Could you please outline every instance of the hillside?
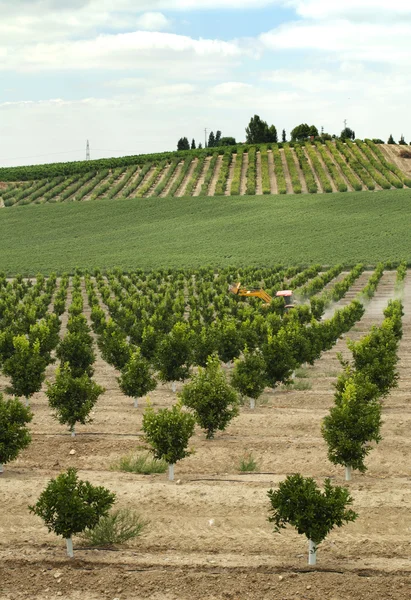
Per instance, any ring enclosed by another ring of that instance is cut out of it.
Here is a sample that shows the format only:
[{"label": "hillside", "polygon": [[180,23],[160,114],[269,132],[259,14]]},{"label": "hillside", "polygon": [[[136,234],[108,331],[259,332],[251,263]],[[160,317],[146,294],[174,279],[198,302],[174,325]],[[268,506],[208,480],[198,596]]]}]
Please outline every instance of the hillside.
[{"label": "hillside", "polygon": [[91,269],[120,267],[124,269],[171,267],[198,267],[209,264],[216,266],[236,265],[311,264],[364,263],[374,265],[379,261],[411,261],[409,234],[411,223],[411,190],[397,190],[387,192],[294,196],[291,205],[289,196],[278,196],[274,203],[270,197],[235,196],[225,203],[219,198],[209,198],[207,202],[198,202],[190,198],[149,198],[144,202],[131,202],[125,198],[114,202],[105,199],[92,203],[66,203],[50,205],[21,207],[0,211],[0,227],[4,251],[0,255],[0,271],[33,275],[37,272],[72,271],[77,266]]},{"label": "hillside", "polygon": [[324,145],[319,143],[243,146],[149,155],[85,162],[0,169],[0,207],[11,207],[34,204],[86,201],[107,198],[112,200],[144,198],[279,195],[346,192],[411,187],[411,160],[400,159],[398,146],[376,145],[369,140],[353,142],[328,142]]}]

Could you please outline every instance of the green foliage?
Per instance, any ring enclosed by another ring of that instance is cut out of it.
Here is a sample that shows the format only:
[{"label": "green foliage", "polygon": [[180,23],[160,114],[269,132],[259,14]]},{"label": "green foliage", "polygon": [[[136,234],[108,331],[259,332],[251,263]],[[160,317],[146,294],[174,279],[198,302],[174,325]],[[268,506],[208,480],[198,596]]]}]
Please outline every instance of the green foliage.
[{"label": "green foliage", "polygon": [[224,431],[232,419],[238,415],[239,411],[239,399],[237,393],[228,383],[217,356],[214,355],[209,357],[206,368],[199,368],[198,374],[194,375],[189,383],[185,385],[179,397],[183,405],[193,410],[198,424],[206,431],[207,439],[212,439],[217,431]]},{"label": "green foliage", "polygon": [[299,474],[286,477],[285,481],[281,482],[277,491],[271,490],[267,493],[271,504],[269,521],[275,525],[275,531],[279,532],[289,524],[295,528],[300,535],[305,535],[308,539],[313,541],[316,545],[320,544],[335,527],[341,527],[345,523],[354,521],[358,516],[352,509],[348,508],[354,502],[348,490],[338,486],[333,487],[329,479],[325,481],[323,493],[317,486],[313,478],[305,478]]},{"label": "green foliage", "polygon": [[175,324],[170,332],[161,341],[158,348],[155,361],[159,371],[159,379],[163,382],[183,381],[189,377],[193,355],[192,344],[193,346],[192,335],[189,326],[185,323],[180,322]]},{"label": "green foliage", "polygon": [[239,464],[238,470],[241,472],[254,472],[258,470],[259,466],[254,457],[251,453],[247,453],[241,460]]},{"label": "green foliage", "polygon": [[247,179],[247,183],[246,192],[247,195],[255,195],[256,191],[256,150],[254,146],[248,150],[248,167],[246,175]]},{"label": "green foliage", "polygon": [[39,391],[45,378],[45,370],[48,363],[47,359],[42,356],[40,343],[37,339],[32,345],[25,335],[21,335],[13,338],[13,345],[14,351],[11,357],[6,360],[3,365],[3,373],[11,378],[12,388],[12,392],[17,396],[22,396],[29,398],[35,393]]},{"label": "green foliage", "polygon": [[291,139],[294,143],[294,141],[303,141],[307,139],[312,136],[313,137],[318,137],[318,129],[313,125],[309,126],[306,122],[295,127],[291,132]]},{"label": "green foliage", "polygon": [[374,272],[370,278],[367,284],[363,290],[362,293],[366,298],[371,299],[375,294],[375,292],[382,277],[384,272],[384,267],[385,267],[384,263],[378,263]]},{"label": "green foliage", "polygon": [[241,178],[243,162],[244,153],[243,149],[239,148],[237,152],[236,160],[234,170],[230,193],[232,197],[233,196],[239,196],[241,189]]},{"label": "green foliage", "polygon": [[184,138],[180,138],[177,145],[177,150],[181,151],[190,150],[190,145],[188,140],[187,137],[182,137]]},{"label": "green foliage", "polygon": [[348,191],[347,186],[327,151],[326,147],[320,142],[316,142],[316,146],[321,157],[327,169],[329,174],[333,180],[335,184],[338,191],[343,193]]},{"label": "green foliage", "polygon": [[[371,442],[378,443],[381,439],[380,433],[381,423],[381,406],[374,389],[374,396],[370,396],[368,382],[360,377],[351,376],[345,379],[342,392],[337,391],[336,395],[335,406],[330,409],[330,414],[324,419],[322,427],[322,434],[328,446],[328,458],[334,464],[349,466],[362,472],[366,471],[364,460],[372,449]],[[364,395],[368,397],[364,402]]]},{"label": "green foliage", "polygon": [[351,128],[347,127],[341,132],[340,139],[344,141],[347,140],[355,140],[355,133]]},{"label": "green foliage", "polygon": [[67,539],[73,535],[95,527],[101,518],[107,515],[115,500],[115,495],[103,487],[97,487],[86,481],[79,480],[76,470],[71,468],[65,473],[60,474],[56,479],[52,479],[40,496],[36,504],[29,507],[31,512],[42,518],[49,531],[53,531],[57,535]]},{"label": "green foliage", "polygon": [[312,170],[305,153],[303,148],[300,146],[296,146],[295,149],[296,155],[298,159],[301,170],[302,169],[305,180],[307,185],[307,189],[310,194],[314,194],[318,192],[318,187]]},{"label": "green foliage", "polygon": [[122,370],[120,379],[118,378],[119,385],[122,392],[128,396],[135,398],[139,398],[144,396],[155,389],[157,385],[157,381],[153,376],[151,372],[150,363],[142,356],[139,348],[137,348],[131,356],[129,361]]},{"label": "green foliage", "polygon": [[258,350],[252,353],[246,348],[244,351],[244,358],[236,361],[234,369],[231,376],[231,385],[243,396],[255,399],[258,399],[263,392],[266,386],[266,365],[262,353]]},{"label": "green foliage", "polygon": [[254,115],[250,120],[249,124],[246,129],[246,140],[248,144],[271,143],[277,143],[277,131],[274,125],[268,126],[267,122],[263,121],[258,115]]},{"label": "green foliage", "polygon": [[146,475],[151,474],[157,474],[166,472],[168,464],[164,459],[159,460],[154,458],[148,453],[141,453],[136,455],[131,454],[121,458],[118,464],[114,465],[114,469],[126,472],[142,474]]},{"label": "green foliage", "polygon": [[165,461],[169,464],[174,464],[191,454],[187,448],[190,439],[194,433],[195,423],[194,417],[190,414],[183,411],[180,405],[175,405],[170,409],[162,409],[156,413],[151,406],[146,409],[143,416],[143,430],[145,434],[145,440],[151,445],[151,451],[156,459]]},{"label": "green foliage", "polygon": [[81,536],[83,541],[88,545],[94,547],[100,547],[124,544],[142,535],[149,522],[145,520],[137,513],[129,509],[117,509],[102,517],[94,527],[90,529],[86,529]]},{"label": "green foliage", "polygon": [[21,450],[25,449],[31,442],[31,435],[26,425],[31,422],[33,416],[29,409],[23,406],[19,400],[15,399],[4,399],[2,394],[0,394],[0,465],[6,464],[16,458]]},{"label": "green foliage", "polygon": [[[211,263],[216,269],[234,264],[238,267],[268,265],[268,257],[275,257],[276,262],[293,265],[302,265],[320,262],[325,265],[341,263],[352,265],[359,261],[374,266],[379,260],[399,262],[409,255],[408,236],[409,192],[405,190],[389,190],[370,195],[361,193],[322,195],[302,195],[290,210],[290,197],[275,196],[275,202],[262,197],[230,197],[225,203],[218,198],[209,198],[206,202],[198,201],[193,209],[193,200],[189,198],[148,198],[141,203],[122,200],[66,205],[60,204],[36,207],[15,211],[1,210],[2,241],[9,251],[0,254],[0,270],[5,270],[8,275],[20,272],[31,275],[39,269],[45,272],[71,270],[75,264],[92,270],[97,267],[107,269],[117,266],[131,272],[136,269],[200,267]],[[30,238],[36,254],[18,240]],[[291,216],[293,224],[291,241],[289,226]],[[70,254],[62,251],[69,246]]]},{"label": "green foliage", "polygon": [[393,145],[396,144],[396,143],[392,135],[391,133],[387,142],[387,144]]},{"label": "green foliage", "polygon": [[279,148],[275,144],[272,148],[274,163],[274,171],[277,183],[278,193],[281,195],[287,193],[287,189],[285,177]]},{"label": "green foliage", "polygon": [[226,191],[228,177],[233,154],[230,150],[229,150],[224,153],[219,175],[216,186],[215,193],[216,196],[224,196]]},{"label": "green foliage", "polygon": [[80,377],[85,374],[91,377],[94,373],[92,366],[95,361],[95,355],[91,343],[88,343],[87,338],[80,332],[71,333],[70,330],[61,341],[57,349],[57,356],[60,360],[62,364],[68,363],[73,377]]},{"label": "green foliage", "polygon": [[356,174],[361,181],[365,184],[368,189],[372,191],[375,189],[375,185],[374,181],[365,167],[363,160],[359,160],[357,155],[351,151],[349,147],[338,141],[336,143],[337,148],[344,157],[346,161]]},{"label": "green foliage", "polygon": [[319,179],[324,192],[327,193],[331,193],[333,190],[328,176],[324,170],[322,165],[319,159],[316,151],[316,147],[313,147],[308,141],[305,146],[308,155],[310,159],[314,169]]},{"label": "green foliage", "polygon": [[107,323],[98,340],[98,345],[104,360],[119,370],[122,370],[130,359],[133,349],[127,342],[125,335],[112,319],[110,318]]},{"label": "green foliage", "polygon": [[89,415],[96,403],[99,397],[105,390],[94,382],[85,374],[78,378],[74,378],[71,372],[69,365],[65,364],[57,370],[55,384],[48,383],[47,394],[50,406],[56,411],[56,416],[61,424],[67,424],[72,432],[76,423],[86,424],[89,420]]},{"label": "green foliage", "polygon": [[265,146],[261,150],[261,168],[262,190],[262,194],[271,194],[271,185],[269,171],[269,165],[267,149]]}]

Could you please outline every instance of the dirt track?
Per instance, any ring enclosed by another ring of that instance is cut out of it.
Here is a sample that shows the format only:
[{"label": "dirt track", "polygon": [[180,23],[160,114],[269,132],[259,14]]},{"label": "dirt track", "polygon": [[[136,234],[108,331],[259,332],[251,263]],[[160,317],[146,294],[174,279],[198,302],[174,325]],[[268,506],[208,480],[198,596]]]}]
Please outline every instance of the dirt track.
[{"label": "dirt track", "polygon": [[[0,481],[0,599],[69,599],[198,600],[339,599],[408,600],[411,596],[411,487],[410,472],[411,378],[408,374],[411,363],[411,278],[408,274],[405,299],[404,336],[401,346],[400,385],[385,402],[383,440],[366,461],[370,470],[364,475],[355,474],[350,487],[360,519],[332,533],[320,547],[318,569],[308,569],[306,541],[291,529],[276,535],[267,521],[267,490],[293,471],[322,480],[329,475],[334,483],[343,484],[343,469],[329,464],[320,431],[321,420],[333,400],[332,384],[338,370],[337,351],[345,352],[346,342],[342,339],[309,370],[310,391],[267,391],[254,413],[245,407],[226,432],[207,442],[200,430],[192,440],[196,453],[176,466],[176,483],[169,483],[164,475],[142,476],[110,471],[110,464],[141,444],[141,409],[132,409],[132,402],[118,390],[115,371],[98,358],[95,377],[107,390],[97,407],[92,424],[79,428],[79,435],[73,442],[65,429],[52,418],[43,392],[34,397],[33,443],[18,460],[8,466]],[[151,521],[147,535],[128,547],[113,551],[75,548],[75,561],[66,560],[64,543],[46,530],[39,519],[28,513],[27,505],[35,501],[47,481],[69,466],[77,466],[82,477],[116,491],[119,505],[134,508]],[[395,273],[386,273],[362,321],[354,327],[349,337],[357,339],[382,319],[382,311],[394,291]],[[245,453],[252,451],[259,465],[258,473],[240,474],[236,466]],[[174,393],[162,386],[150,396],[155,407],[170,406],[175,400]],[[8,382],[1,377],[0,389]],[[362,280],[354,288],[361,289]]]}]

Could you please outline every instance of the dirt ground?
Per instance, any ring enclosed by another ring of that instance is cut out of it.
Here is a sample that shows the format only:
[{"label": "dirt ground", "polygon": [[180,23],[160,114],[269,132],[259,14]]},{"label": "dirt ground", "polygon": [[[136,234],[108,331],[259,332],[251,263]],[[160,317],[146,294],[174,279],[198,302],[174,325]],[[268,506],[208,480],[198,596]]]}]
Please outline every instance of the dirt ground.
[{"label": "dirt ground", "polygon": [[[116,380],[117,372],[98,358],[95,379],[107,389],[94,411],[93,423],[79,428],[75,441],[52,417],[43,391],[33,398],[33,444],[14,462],[7,466],[0,482],[0,599],[120,600],[269,600],[305,599],[310,600],[411,599],[411,505],[410,442],[411,278],[409,274],[405,289],[404,337],[400,348],[400,386],[385,400],[383,439],[367,459],[368,471],[363,475],[356,473],[349,485],[359,520],[333,532],[319,548],[317,567],[307,567],[307,541],[290,528],[276,535],[267,521],[268,511],[267,491],[293,472],[315,477],[319,483],[329,476],[335,484],[344,484],[343,469],[330,464],[319,426],[334,398],[332,385],[339,368],[335,352],[346,350],[346,340],[341,340],[309,370],[309,391],[268,390],[254,412],[245,407],[226,432],[207,442],[199,429],[193,439],[195,454],[176,465],[176,482],[170,483],[165,475],[141,476],[110,470],[110,466],[125,454],[141,446],[142,408],[134,409],[131,400],[120,393]],[[48,533],[41,521],[28,512],[28,505],[35,502],[48,480],[71,466],[78,467],[80,476],[116,492],[118,506],[134,508],[151,521],[145,536],[125,547],[103,550],[82,548],[75,539],[75,560],[66,558],[64,541]],[[382,311],[394,291],[395,273],[386,273],[361,322],[348,335],[356,340],[383,318]],[[150,396],[155,407],[170,406],[176,398],[168,387],[160,387]],[[240,474],[238,465],[243,455],[252,452],[259,466],[257,473]],[[0,389],[8,383],[1,378]],[[361,290],[362,281],[352,291]]]}]

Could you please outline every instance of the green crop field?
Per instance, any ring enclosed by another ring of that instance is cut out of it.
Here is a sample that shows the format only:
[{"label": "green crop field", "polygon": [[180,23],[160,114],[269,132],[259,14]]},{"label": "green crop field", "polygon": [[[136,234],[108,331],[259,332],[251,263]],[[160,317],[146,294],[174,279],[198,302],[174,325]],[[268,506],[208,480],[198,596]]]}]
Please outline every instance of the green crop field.
[{"label": "green crop field", "polygon": [[77,266],[90,269],[120,267],[124,269],[170,267],[196,267],[207,264],[215,266],[236,265],[308,264],[319,263],[326,265],[339,263],[352,264],[360,261],[374,265],[380,260],[389,261],[411,260],[411,190],[393,190],[371,193],[336,193],[331,195],[269,196],[218,198],[173,198],[123,199],[114,202],[106,199],[96,202],[29,206],[0,211],[0,227],[2,246],[0,269],[10,274],[17,273],[32,275],[39,271],[46,273],[71,271]]}]

